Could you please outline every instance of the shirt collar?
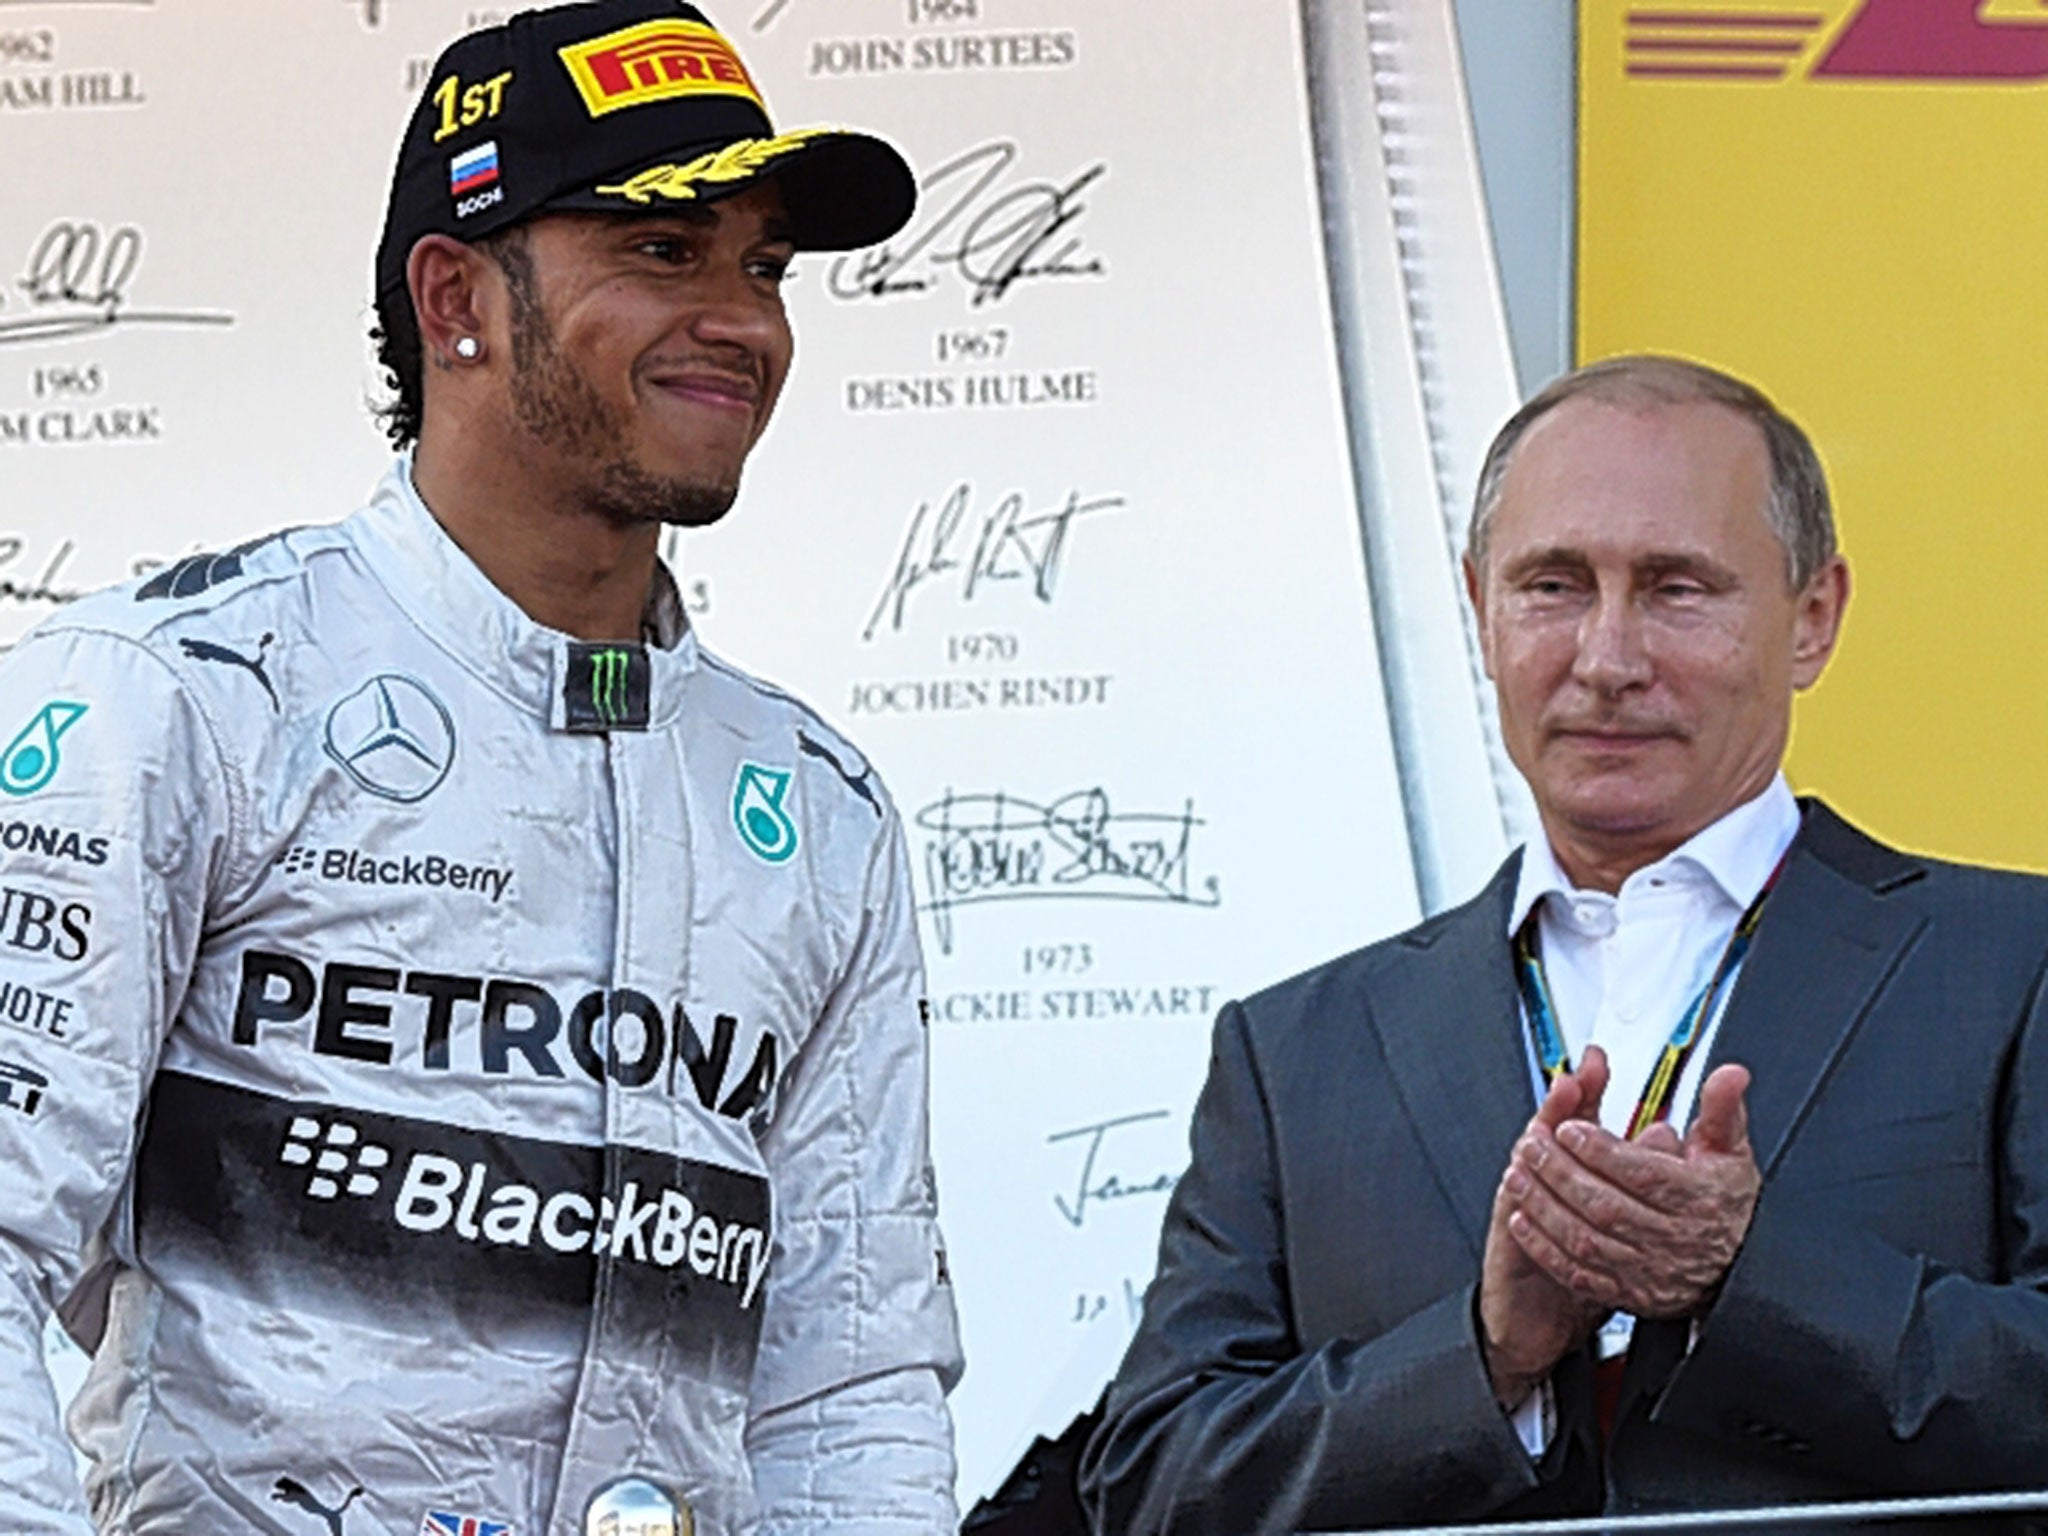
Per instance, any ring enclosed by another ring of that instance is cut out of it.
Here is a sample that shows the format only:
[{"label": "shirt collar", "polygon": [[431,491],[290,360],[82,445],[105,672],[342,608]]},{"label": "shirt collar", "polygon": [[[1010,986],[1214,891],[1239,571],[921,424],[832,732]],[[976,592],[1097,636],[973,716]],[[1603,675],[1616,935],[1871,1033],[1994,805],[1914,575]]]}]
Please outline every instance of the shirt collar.
[{"label": "shirt collar", "polygon": [[[1801,817],[1797,803],[1782,773],[1775,775],[1764,791],[1725,814],[1665,857],[1631,875],[1623,887],[1682,863],[1703,872],[1739,911],[1749,908],[1772,875],[1798,832]],[[1538,902],[1552,893],[1566,900],[1582,895],[1559,865],[1547,839],[1539,834],[1525,842],[1508,923],[1509,935],[1518,931]]]}]

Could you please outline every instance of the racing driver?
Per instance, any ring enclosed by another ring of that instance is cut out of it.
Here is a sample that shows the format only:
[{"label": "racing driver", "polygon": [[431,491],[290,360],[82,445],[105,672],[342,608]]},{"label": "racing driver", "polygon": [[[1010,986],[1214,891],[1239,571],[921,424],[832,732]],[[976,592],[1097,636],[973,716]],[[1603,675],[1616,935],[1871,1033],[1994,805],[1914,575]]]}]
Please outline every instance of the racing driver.
[{"label": "racing driver", "polygon": [[[438,61],[402,141],[374,273],[383,359],[397,382],[393,437],[414,444],[355,516],[192,559],[74,605],[14,650],[0,680],[0,1531],[30,1533],[582,1536],[586,1530],[936,1533],[955,1529],[947,1390],[961,1369],[927,1156],[921,963],[897,813],[860,754],[803,707],[710,655],[691,632],[657,548],[662,527],[718,518],[783,384],[792,344],[778,287],[794,251],[868,246],[907,221],[915,183],[893,148],[846,131],[778,133],[734,48],[687,4],[613,0],[530,12],[457,41]],[[95,1356],[69,1425],[89,1465],[81,1487],[39,1349],[52,1308]]]}]

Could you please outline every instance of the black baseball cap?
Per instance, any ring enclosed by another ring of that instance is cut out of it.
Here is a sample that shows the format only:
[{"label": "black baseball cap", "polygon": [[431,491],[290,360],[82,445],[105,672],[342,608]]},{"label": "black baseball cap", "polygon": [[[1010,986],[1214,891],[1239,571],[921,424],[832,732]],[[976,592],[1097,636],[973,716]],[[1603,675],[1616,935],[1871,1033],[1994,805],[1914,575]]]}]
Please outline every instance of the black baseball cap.
[{"label": "black baseball cap", "polygon": [[374,274],[378,299],[405,287],[409,251],[430,232],[471,240],[545,211],[655,212],[714,199],[773,175],[782,191],[798,249],[850,250],[881,242],[906,224],[915,206],[915,178],[901,154],[880,138],[839,128],[775,132],[758,87],[732,45],[696,7],[673,0],[590,0],[518,13],[502,24],[458,38],[439,57],[401,143]]}]

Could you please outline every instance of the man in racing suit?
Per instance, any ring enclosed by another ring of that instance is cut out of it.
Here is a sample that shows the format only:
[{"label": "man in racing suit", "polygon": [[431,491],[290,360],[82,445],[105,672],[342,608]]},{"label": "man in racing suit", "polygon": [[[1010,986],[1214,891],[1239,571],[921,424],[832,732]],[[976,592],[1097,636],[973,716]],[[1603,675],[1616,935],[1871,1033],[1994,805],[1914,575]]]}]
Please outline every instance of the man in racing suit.
[{"label": "man in racing suit", "polygon": [[[444,53],[402,148],[377,274],[384,339],[419,441],[348,522],[278,534],[79,602],[29,637],[0,669],[0,1459],[0,1531],[577,1536],[620,1507],[669,1509],[701,1534],[952,1530],[947,1390],[961,1368],[926,1150],[921,958],[897,812],[861,756],[806,709],[703,650],[655,553],[661,523],[717,516],[772,405],[790,349],[776,285],[791,248],[870,244],[908,218],[912,182],[894,151],[862,135],[774,135],[737,55],[688,6],[633,0],[527,14]],[[70,1426],[89,1463],[83,1499],[39,1347],[52,1308],[96,1354]],[[588,201],[598,185],[662,189],[627,218]],[[618,59],[674,56],[695,67],[621,72]]]}]

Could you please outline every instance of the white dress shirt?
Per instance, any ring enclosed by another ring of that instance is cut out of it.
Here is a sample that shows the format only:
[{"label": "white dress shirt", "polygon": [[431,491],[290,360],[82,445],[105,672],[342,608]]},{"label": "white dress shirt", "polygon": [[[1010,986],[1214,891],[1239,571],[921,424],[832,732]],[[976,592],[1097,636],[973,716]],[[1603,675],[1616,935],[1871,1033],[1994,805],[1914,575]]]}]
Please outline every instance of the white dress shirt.
[{"label": "white dress shirt", "polygon": [[[1569,1063],[1576,1067],[1589,1044],[1602,1046],[1612,1071],[1599,1116],[1605,1129],[1624,1136],[1655,1066],[1681,1018],[1713,976],[1738,922],[1775,871],[1801,825],[1798,806],[1784,778],[1778,774],[1763,792],[1729,812],[1668,855],[1626,877],[1617,895],[1574,888],[1545,838],[1533,838],[1525,845],[1507,930],[1510,941],[1532,910],[1537,910],[1542,962]],[[1668,1119],[1677,1128],[1687,1124],[1733,982],[1730,974],[1672,1093]],[[1548,1383],[1514,1414],[1516,1426],[1532,1455],[1541,1455],[1554,1430],[1554,1401]],[[1618,1314],[1601,1333],[1602,1358],[1624,1351],[1633,1319]],[[1524,1021],[1524,1040],[1534,1096],[1539,1102],[1546,1088]]]}]

